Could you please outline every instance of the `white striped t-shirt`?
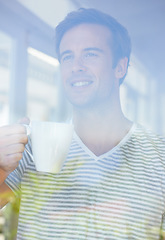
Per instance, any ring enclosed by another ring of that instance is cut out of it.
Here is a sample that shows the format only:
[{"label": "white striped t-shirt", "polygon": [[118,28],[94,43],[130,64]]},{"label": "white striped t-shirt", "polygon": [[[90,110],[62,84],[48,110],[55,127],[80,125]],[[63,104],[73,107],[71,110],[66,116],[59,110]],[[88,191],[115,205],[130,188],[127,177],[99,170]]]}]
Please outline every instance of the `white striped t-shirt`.
[{"label": "white striped t-shirt", "polygon": [[[13,191],[17,192],[21,190],[21,200],[18,233],[17,239],[22,240],[30,240],[34,239],[43,240],[53,239],[88,240],[100,239],[121,240],[156,240],[160,238],[160,233],[164,226],[165,198],[165,140],[153,134],[149,131],[144,130],[141,126],[134,124],[130,131],[120,143],[110,151],[98,157],[97,157],[85,146],[75,133],[68,157],[60,173],[58,174],[52,174],[36,172],[34,164],[25,151],[25,154],[18,167],[5,181]],[[31,151],[30,146],[26,147]]]}]

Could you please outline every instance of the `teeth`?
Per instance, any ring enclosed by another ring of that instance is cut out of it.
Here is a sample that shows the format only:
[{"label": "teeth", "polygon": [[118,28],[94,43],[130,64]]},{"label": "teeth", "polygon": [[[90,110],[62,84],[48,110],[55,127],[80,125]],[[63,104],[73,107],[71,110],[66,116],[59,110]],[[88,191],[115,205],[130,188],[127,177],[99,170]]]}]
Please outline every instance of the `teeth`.
[{"label": "teeth", "polygon": [[86,86],[90,84],[90,82],[86,81],[82,81],[84,82],[76,82],[71,85],[77,87]]}]

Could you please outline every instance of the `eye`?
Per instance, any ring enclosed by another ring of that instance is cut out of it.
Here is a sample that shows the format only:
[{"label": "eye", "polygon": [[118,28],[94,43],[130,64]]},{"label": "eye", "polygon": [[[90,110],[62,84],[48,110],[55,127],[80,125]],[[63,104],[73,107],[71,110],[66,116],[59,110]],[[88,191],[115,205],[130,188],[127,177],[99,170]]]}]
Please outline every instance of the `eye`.
[{"label": "eye", "polygon": [[88,52],[86,53],[85,53],[84,57],[87,58],[93,58],[99,56],[94,52]]},{"label": "eye", "polygon": [[70,62],[68,61],[72,60],[73,56],[70,54],[66,54],[68,55],[64,55],[61,59],[61,62]]}]

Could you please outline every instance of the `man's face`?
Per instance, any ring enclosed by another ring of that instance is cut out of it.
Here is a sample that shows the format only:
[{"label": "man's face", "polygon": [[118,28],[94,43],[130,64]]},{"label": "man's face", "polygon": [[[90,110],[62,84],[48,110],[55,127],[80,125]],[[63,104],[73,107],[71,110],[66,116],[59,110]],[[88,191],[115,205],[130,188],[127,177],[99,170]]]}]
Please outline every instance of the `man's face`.
[{"label": "man's face", "polygon": [[112,101],[111,97],[115,94],[114,87],[116,84],[115,71],[112,67],[112,53],[110,47],[111,38],[111,34],[109,30],[105,27],[101,25],[93,24],[81,24],[76,26],[66,32],[63,37],[60,44],[60,51],[61,71],[64,88],[67,96],[70,102],[76,107],[84,107],[97,106],[100,104]]}]

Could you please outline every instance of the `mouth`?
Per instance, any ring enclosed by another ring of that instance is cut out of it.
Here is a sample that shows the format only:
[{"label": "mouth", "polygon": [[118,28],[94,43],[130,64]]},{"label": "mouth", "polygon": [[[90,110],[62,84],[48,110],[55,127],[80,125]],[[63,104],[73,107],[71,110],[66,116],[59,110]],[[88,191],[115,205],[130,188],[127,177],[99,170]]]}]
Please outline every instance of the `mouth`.
[{"label": "mouth", "polygon": [[74,87],[84,87],[88,86],[92,84],[92,81],[79,81],[71,83],[71,86]]}]

